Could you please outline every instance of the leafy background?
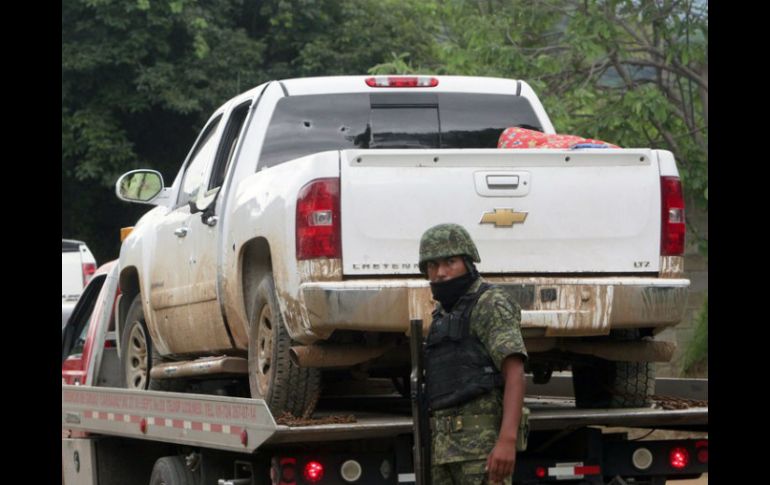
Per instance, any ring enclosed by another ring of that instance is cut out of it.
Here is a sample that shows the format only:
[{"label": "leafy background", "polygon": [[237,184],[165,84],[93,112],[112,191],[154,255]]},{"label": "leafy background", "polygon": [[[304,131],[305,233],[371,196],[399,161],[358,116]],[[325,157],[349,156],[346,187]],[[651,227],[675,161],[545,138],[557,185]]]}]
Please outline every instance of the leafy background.
[{"label": "leafy background", "polygon": [[[208,115],[230,97],[271,79],[319,75],[409,73],[495,76],[527,80],[539,95],[558,132],[599,138],[627,147],[651,147],[671,150],[676,156],[688,203],[688,241],[706,259],[708,254],[707,229],[696,214],[707,214],[708,194],[708,14],[706,1],[648,0],[473,0],[121,0],[68,0],[62,3],[62,237],[85,240],[100,263],[118,257],[120,227],[132,225],[148,207],[122,203],[113,195],[116,177],[133,168],[155,168],[170,184]],[[687,357],[694,367],[705,358],[708,338],[694,338],[706,347]],[[707,299],[702,319],[707,322]]]}]

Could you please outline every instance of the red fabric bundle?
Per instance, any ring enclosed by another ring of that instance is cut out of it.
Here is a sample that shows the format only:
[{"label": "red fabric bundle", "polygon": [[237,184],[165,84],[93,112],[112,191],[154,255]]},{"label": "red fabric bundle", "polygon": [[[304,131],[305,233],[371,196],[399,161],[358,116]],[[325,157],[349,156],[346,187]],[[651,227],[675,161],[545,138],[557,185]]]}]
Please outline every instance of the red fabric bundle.
[{"label": "red fabric bundle", "polygon": [[556,148],[569,149],[579,145],[589,144],[592,145],[606,145],[607,148],[620,148],[617,146],[600,140],[590,139],[572,135],[546,134],[538,131],[515,127],[505,129],[498,140],[498,148],[511,148],[516,149],[539,148]]}]

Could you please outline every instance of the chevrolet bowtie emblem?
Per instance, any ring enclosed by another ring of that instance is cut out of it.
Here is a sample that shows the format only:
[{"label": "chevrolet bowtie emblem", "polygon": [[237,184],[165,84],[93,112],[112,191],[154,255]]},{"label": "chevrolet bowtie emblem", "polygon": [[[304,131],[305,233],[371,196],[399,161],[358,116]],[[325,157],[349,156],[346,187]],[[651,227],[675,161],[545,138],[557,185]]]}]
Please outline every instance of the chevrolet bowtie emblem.
[{"label": "chevrolet bowtie emblem", "polygon": [[511,209],[494,209],[494,212],[488,212],[484,213],[479,224],[494,223],[496,227],[511,227],[516,223],[523,223],[525,220],[528,214],[527,212],[516,212]]}]

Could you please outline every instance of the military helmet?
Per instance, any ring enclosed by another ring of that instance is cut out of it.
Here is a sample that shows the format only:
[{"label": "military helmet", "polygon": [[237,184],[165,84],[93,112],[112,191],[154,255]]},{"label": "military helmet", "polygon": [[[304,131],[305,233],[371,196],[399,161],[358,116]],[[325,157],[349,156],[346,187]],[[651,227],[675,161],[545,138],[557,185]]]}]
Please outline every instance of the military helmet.
[{"label": "military helmet", "polygon": [[476,247],[467,230],[460,225],[447,223],[434,226],[425,231],[421,238],[419,252],[419,265],[421,273],[426,273],[426,266],[428,261],[460,255],[466,256],[474,262],[480,262],[480,258]]}]

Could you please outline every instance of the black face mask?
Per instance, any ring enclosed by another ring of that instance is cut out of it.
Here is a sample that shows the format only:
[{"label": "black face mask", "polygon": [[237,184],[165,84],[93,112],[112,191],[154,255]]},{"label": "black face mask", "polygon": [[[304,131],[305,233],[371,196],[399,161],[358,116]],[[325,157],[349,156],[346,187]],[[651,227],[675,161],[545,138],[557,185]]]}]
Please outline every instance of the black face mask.
[{"label": "black face mask", "polygon": [[430,283],[433,298],[441,303],[442,307],[447,311],[451,311],[451,309],[461,296],[465,294],[470,286],[478,279],[479,274],[474,265],[470,265],[472,270],[460,276],[443,282]]}]

